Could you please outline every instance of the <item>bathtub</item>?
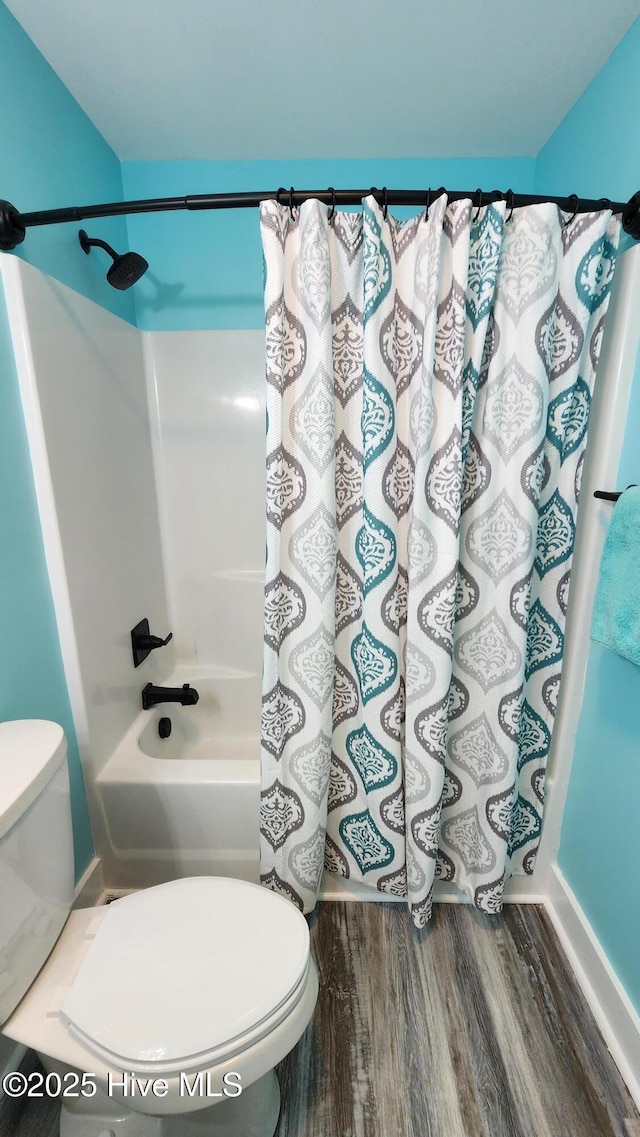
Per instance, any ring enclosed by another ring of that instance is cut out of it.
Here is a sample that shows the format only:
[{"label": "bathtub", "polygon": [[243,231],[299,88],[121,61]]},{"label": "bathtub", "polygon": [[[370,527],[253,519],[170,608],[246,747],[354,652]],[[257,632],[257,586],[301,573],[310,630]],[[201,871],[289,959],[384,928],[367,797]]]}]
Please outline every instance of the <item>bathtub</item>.
[{"label": "bathtub", "polygon": [[[185,707],[168,702],[148,711],[141,711],[97,777],[98,798],[110,847],[103,859],[106,880],[122,888],[142,888],[182,876],[206,874],[233,876],[257,883],[259,877],[260,676],[244,674],[196,677],[193,670],[187,675],[175,675],[164,685],[177,686],[189,680],[201,695],[197,705]],[[159,736],[159,719],[171,719],[171,733],[166,739]]]}]

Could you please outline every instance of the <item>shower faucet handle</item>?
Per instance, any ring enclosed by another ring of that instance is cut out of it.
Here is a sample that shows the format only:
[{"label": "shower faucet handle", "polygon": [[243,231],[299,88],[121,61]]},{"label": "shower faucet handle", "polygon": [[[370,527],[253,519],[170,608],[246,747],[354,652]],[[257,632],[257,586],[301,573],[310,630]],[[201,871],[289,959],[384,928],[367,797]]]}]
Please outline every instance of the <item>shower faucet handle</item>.
[{"label": "shower faucet handle", "polygon": [[169,643],[172,638],[172,633],[169,633],[165,639],[151,634],[148,619],[144,617],[131,631],[131,638],[134,667],[137,667],[146,659],[150,652]]}]

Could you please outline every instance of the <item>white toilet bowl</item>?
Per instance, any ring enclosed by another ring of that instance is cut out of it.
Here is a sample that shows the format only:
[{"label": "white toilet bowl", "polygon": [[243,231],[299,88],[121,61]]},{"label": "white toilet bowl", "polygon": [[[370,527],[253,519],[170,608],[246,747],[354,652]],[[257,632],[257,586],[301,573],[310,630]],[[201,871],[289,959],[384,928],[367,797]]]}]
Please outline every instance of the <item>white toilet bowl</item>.
[{"label": "white toilet bowl", "polygon": [[0,723],[0,1023],[4,1034],[38,1052],[49,1075],[41,1091],[63,1098],[59,1137],[272,1137],[277,1124],[280,1095],[274,1067],[292,1049],[311,1019],[319,987],[305,919],[289,901],[250,882],[216,877],[185,878],[129,895],[107,906],[73,911],[73,852],[65,737],[60,726],[43,720]]},{"label": "white toilet bowl", "polygon": [[289,902],[255,884],[224,878],[184,878],[133,894],[107,906],[73,911],[48,961],[3,1030],[8,1036],[36,1050],[53,1078],[49,1087],[75,1090],[74,1096],[64,1096],[60,1137],[215,1137],[272,1137],[278,1119],[279,1093],[274,1067],[296,1044],[312,1016],[318,991],[317,973],[310,955],[307,922]]}]

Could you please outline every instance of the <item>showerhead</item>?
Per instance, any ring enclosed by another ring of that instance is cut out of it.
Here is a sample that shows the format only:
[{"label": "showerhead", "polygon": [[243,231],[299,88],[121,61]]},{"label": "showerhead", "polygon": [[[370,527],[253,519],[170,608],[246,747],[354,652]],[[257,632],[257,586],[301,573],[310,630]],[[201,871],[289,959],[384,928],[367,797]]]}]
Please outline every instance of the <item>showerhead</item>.
[{"label": "showerhead", "polygon": [[102,240],[89,238],[85,230],[79,230],[79,242],[84,252],[88,255],[92,247],[97,246],[103,248],[112,258],[113,262],[107,273],[107,281],[115,288],[121,290],[127,289],[137,282],[147,270],[149,266],[147,261],[140,254],[133,252],[127,252],[121,255],[117,254],[112,247]]},{"label": "showerhead", "polygon": [[139,280],[149,267],[145,258],[135,252],[127,252],[117,257],[107,273],[107,281],[115,288],[123,290],[129,288]]}]

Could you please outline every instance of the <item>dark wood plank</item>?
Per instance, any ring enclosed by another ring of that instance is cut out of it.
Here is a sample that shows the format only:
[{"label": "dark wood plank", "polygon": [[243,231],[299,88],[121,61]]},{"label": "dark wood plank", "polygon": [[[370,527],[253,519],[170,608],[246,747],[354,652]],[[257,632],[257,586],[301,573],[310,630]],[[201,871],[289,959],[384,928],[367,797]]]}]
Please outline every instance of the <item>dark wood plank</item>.
[{"label": "dark wood plank", "polygon": [[284,1099],[277,1137],[633,1137],[640,1126],[640,1119],[570,969],[543,907],[507,906],[504,917],[488,917],[466,906],[437,906],[430,926],[422,933],[414,932],[401,905],[322,904],[312,922],[312,941],[321,976],[319,1002],[311,1029],[279,1069]]},{"label": "dark wood plank", "polygon": [[[543,907],[528,912],[527,906],[508,906],[505,910],[505,924],[515,945],[522,979],[518,990],[528,989],[532,1020],[538,1024],[537,1039],[540,1058],[538,1063],[550,1071],[550,1078],[543,1080],[543,1086],[554,1094],[559,1126],[574,1117],[573,1126],[582,1125],[585,1137],[611,1132],[617,1137],[627,1137],[626,1119],[640,1121],[625,1087],[575,978],[569,967],[555,932]],[[587,1128],[587,1118],[592,1119],[591,1128]]]}]

